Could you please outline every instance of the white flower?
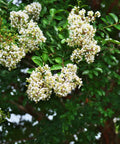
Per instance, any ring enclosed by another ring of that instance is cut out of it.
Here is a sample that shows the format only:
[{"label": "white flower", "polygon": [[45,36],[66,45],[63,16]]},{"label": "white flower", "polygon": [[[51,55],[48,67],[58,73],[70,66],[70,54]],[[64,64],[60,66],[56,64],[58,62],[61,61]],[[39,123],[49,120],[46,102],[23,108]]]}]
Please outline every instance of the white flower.
[{"label": "white flower", "polygon": [[18,33],[20,34],[18,37],[18,41],[17,45],[12,42],[11,43],[3,42],[1,43],[0,56],[0,64],[2,64],[4,66],[8,67],[9,70],[16,68],[17,63],[25,56],[27,52],[31,52],[34,50],[38,50],[39,48],[39,44],[46,41],[46,39],[43,34],[43,33],[40,29],[38,25],[32,20],[29,19],[32,18],[38,21],[39,17],[39,14],[41,10],[41,4],[37,3],[39,2],[35,2],[25,7],[25,10],[15,11],[10,12],[10,14],[11,26],[17,29],[18,29]]},{"label": "white flower", "polygon": [[91,17],[95,14],[94,13],[93,11],[88,11],[87,15]]},{"label": "white flower", "polygon": [[79,78],[76,74],[77,70],[77,66],[72,64],[67,64],[67,66],[62,68],[61,73],[60,75],[56,74],[53,76],[54,83],[53,88],[54,91],[57,96],[61,97],[65,97],[74,90],[77,86],[80,88],[82,84],[82,82],[81,78]]},{"label": "white flower", "polygon": [[35,71],[32,72],[30,76],[31,77],[27,79],[28,84],[29,83],[27,91],[28,97],[32,100],[36,102],[41,101],[39,100],[44,100],[49,99],[52,92],[52,85],[51,81],[52,79],[52,75],[49,67],[47,66],[49,65],[44,65],[46,66],[36,68]]},{"label": "white flower", "polygon": [[24,46],[26,50],[27,51],[31,52],[31,51],[40,49],[38,48],[39,44],[46,41],[46,39],[43,34],[43,33],[38,26],[37,23],[33,22],[33,20],[32,20],[27,24],[27,28],[26,29],[22,28],[19,32],[21,35],[19,36],[19,40],[20,44]]},{"label": "white flower", "polygon": [[44,100],[49,99],[51,94],[52,94],[52,89],[53,89],[55,94],[60,97],[65,97],[70,93],[78,86],[79,89],[82,85],[82,81],[81,78],[79,78],[76,74],[77,70],[77,66],[72,64],[67,64],[67,66],[62,68],[61,73],[60,75],[56,74],[55,74],[52,76],[50,69],[51,68],[47,65],[44,65],[46,66],[36,68],[35,71],[32,72],[30,78],[27,79],[28,84],[29,83],[27,91],[28,97],[32,100],[36,102],[41,101],[39,100]]},{"label": "white flower", "polygon": [[37,20],[39,19],[39,16],[42,8],[40,3],[38,2],[35,2],[31,3],[31,4],[26,6],[25,9],[27,13],[32,19]]},{"label": "white flower", "polygon": [[21,61],[21,60],[25,55],[25,53],[24,48],[20,47],[20,49],[16,44],[12,43],[8,45],[8,44],[4,42],[4,43],[1,44],[1,48],[2,48],[0,51],[0,64],[1,64],[6,67],[8,67],[9,70],[16,68],[17,63]]},{"label": "white flower", "polygon": [[99,11],[96,11],[95,14],[95,16],[100,17],[101,15]]},{"label": "white flower", "polygon": [[71,60],[78,63],[84,59],[85,57],[86,62],[90,63],[94,61],[95,53],[96,55],[99,51],[100,53],[100,48],[97,44],[97,43],[94,39],[95,34],[96,30],[96,29],[89,23],[94,21],[96,16],[99,16],[99,12],[97,12],[96,11],[95,16],[93,11],[88,11],[86,18],[85,15],[86,11],[83,9],[79,11],[79,8],[75,7],[76,8],[73,8],[68,17],[68,21],[69,25],[68,27],[69,31],[69,38],[67,38],[66,42],[67,42],[69,46],[74,47],[78,47],[78,48],[74,50],[71,56]]},{"label": "white flower", "polygon": [[20,10],[20,11],[17,12],[15,11],[10,12],[10,14],[11,26],[19,29],[22,27],[26,27],[26,25],[28,22],[29,17],[25,12]]}]

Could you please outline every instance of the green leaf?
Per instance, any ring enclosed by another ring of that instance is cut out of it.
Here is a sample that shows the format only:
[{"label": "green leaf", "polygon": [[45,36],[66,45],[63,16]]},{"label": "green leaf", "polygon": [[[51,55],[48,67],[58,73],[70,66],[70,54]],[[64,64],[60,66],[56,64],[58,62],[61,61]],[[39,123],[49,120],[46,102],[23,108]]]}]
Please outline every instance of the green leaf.
[{"label": "green leaf", "polygon": [[[35,51],[35,55],[40,56],[41,56],[40,52],[39,51]],[[41,58],[40,57],[40,59],[41,59]]]},{"label": "green leaf", "polygon": [[63,62],[61,57],[56,57],[55,60],[56,63],[61,64],[63,63],[61,62]]},{"label": "green leaf", "polygon": [[43,53],[42,56],[43,61],[46,62],[48,59],[48,54],[47,53]]},{"label": "green leaf", "polygon": [[106,19],[110,24],[114,24],[114,20],[111,16],[107,15],[106,18]]},{"label": "green leaf", "polygon": [[103,27],[106,25],[100,23],[98,26],[98,27],[100,30],[104,28]]},{"label": "green leaf", "polygon": [[70,63],[73,63],[69,60],[65,61],[64,64],[65,66]]},{"label": "green leaf", "polygon": [[53,54],[55,51],[53,47],[51,45],[50,49]]},{"label": "green leaf", "polygon": [[58,35],[60,39],[64,39],[64,36],[61,34]]},{"label": "green leaf", "polygon": [[10,4],[14,3],[13,2],[13,0],[11,0],[7,3]]},{"label": "green leaf", "polygon": [[102,21],[106,24],[108,24],[108,22],[105,18],[101,18]]},{"label": "green leaf", "polygon": [[93,77],[93,76],[90,72],[89,77],[91,80]]},{"label": "green leaf", "polygon": [[57,29],[58,31],[62,31],[63,28],[62,27],[58,27]]},{"label": "green leaf", "polygon": [[47,8],[45,7],[44,7],[41,12],[40,15],[40,17],[44,17],[42,16],[47,12]]},{"label": "green leaf", "polygon": [[62,16],[55,16],[54,19],[58,20],[62,20]]},{"label": "green leaf", "polygon": [[68,22],[65,20],[61,20],[58,25],[59,26],[64,27],[62,28],[66,28],[68,26]]},{"label": "green leaf", "polygon": [[90,7],[87,5],[83,5],[79,8]]},{"label": "green leaf", "polygon": [[48,57],[48,61],[52,64],[54,64],[54,60],[52,60],[52,59]]},{"label": "green leaf", "polygon": [[101,68],[98,67],[94,69],[98,71],[102,73],[103,73],[103,70]]},{"label": "green leaf", "polygon": [[112,32],[112,29],[107,27],[106,30],[110,32]]},{"label": "green leaf", "polygon": [[33,62],[38,65],[42,65],[42,61],[40,57],[36,56],[33,56],[32,59]]},{"label": "green leaf", "polygon": [[37,59],[40,61],[42,61],[42,59],[38,56],[32,56],[32,60]]},{"label": "green leaf", "polygon": [[66,41],[66,39],[62,39],[61,42],[63,45]]},{"label": "green leaf", "polygon": [[111,42],[119,45],[120,43],[120,42],[111,38],[107,39],[104,40],[107,42]]},{"label": "green leaf", "polygon": [[48,24],[48,20],[47,19],[43,19],[42,22],[45,26],[46,25]]},{"label": "green leaf", "polygon": [[33,70],[34,72],[35,68],[31,68],[26,72],[30,74],[32,73]]},{"label": "green leaf", "polygon": [[114,25],[115,28],[119,30],[120,30],[120,24],[118,25]]},{"label": "green leaf", "polygon": [[109,15],[113,18],[116,23],[118,22],[118,17],[113,13],[109,13]]},{"label": "green leaf", "polygon": [[100,32],[98,33],[100,34],[103,39],[105,35],[105,33],[101,32]]},{"label": "green leaf", "polygon": [[98,72],[97,71],[93,71],[94,75],[97,76],[98,76]]},{"label": "green leaf", "polygon": [[[66,10],[61,9],[57,10],[53,8],[51,9],[50,10],[50,14],[52,17],[57,13],[59,13],[64,11]],[[60,15],[61,19],[63,18],[61,17]],[[55,16],[58,17],[60,16]],[[57,19],[57,18],[56,17],[56,19]],[[58,19],[59,21],[59,18]]]},{"label": "green leaf", "polygon": [[53,65],[51,68],[51,70],[58,70],[62,69],[62,65],[58,64],[59,65]]},{"label": "green leaf", "polygon": [[89,74],[89,70],[86,70],[81,74],[85,75]]},{"label": "green leaf", "polygon": [[112,55],[110,56],[112,60],[116,63],[120,62],[116,59],[116,57]]},{"label": "green leaf", "polygon": [[55,11],[57,12],[55,13],[59,13],[65,11],[64,9],[60,9]]},{"label": "green leaf", "polygon": [[51,9],[50,10],[50,15],[53,17],[55,15],[56,11],[57,10],[53,8]]}]

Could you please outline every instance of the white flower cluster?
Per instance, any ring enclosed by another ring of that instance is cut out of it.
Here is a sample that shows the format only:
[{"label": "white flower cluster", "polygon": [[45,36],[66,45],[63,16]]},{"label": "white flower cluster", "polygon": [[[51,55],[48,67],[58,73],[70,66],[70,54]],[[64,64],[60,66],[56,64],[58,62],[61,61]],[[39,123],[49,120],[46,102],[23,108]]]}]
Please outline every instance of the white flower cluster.
[{"label": "white flower cluster", "polygon": [[94,38],[96,30],[92,27],[94,26],[89,23],[95,21],[95,17],[100,17],[100,13],[97,11],[94,15],[94,12],[92,11],[88,11],[87,16],[85,16],[86,12],[85,9],[79,10],[79,7],[74,7],[70,13],[68,19],[69,27],[68,25],[69,32],[70,30],[69,38],[66,40],[69,46],[74,47],[80,47],[76,49],[72,52],[71,59],[74,63],[74,61],[78,63],[83,60],[83,57],[89,63],[93,62],[94,61],[95,53],[96,55],[99,51],[100,53],[100,48],[97,44],[97,42]]},{"label": "white flower cluster", "polygon": [[6,67],[8,67],[9,70],[16,68],[17,63],[21,61],[21,59],[25,56],[25,52],[23,48],[21,47],[20,49],[16,44],[12,43],[8,45],[7,43],[2,43],[1,47],[3,48],[0,50],[0,64],[1,64]]},{"label": "white flower cluster", "polygon": [[[19,34],[18,39],[18,46],[13,43],[14,42],[9,43],[5,42],[7,43],[2,42],[2,43],[0,46],[0,64],[9,68],[9,70],[16,68],[16,64],[25,56],[27,52],[31,52],[39,49],[39,44],[46,41],[46,39],[43,34],[43,33],[40,29],[36,22],[35,23],[32,19],[31,21],[29,15],[30,11],[30,7],[32,11],[30,15],[33,14],[33,18],[36,19],[38,19],[39,14],[41,10],[41,6],[39,3],[35,2],[25,7],[26,10],[21,11],[21,10],[17,12],[13,11],[10,14],[11,26],[18,29]],[[34,17],[34,13],[35,11],[35,15]]]},{"label": "white flower cluster", "polygon": [[82,84],[82,80],[76,74],[77,70],[77,66],[72,64],[68,64],[67,66],[62,68],[61,73],[60,75],[56,74],[52,76],[52,74],[48,65],[44,65],[46,66],[36,68],[35,71],[32,72],[30,78],[27,79],[28,84],[29,83],[27,91],[28,97],[32,100],[36,102],[40,101],[41,100],[49,99],[53,89],[56,95],[60,97],[64,97],[68,95],[73,90],[78,86],[78,88],[80,88]]},{"label": "white flower cluster", "polygon": [[[30,52],[34,50],[37,50],[38,48],[39,43],[47,41],[46,40],[46,39],[43,34],[43,32],[42,32],[37,24],[37,23],[34,22],[33,19],[37,19],[38,20],[41,9],[41,4],[38,3],[38,2],[34,2],[31,4],[26,6],[25,9],[26,10],[21,11],[21,10],[17,12],[14,11],[10,13],[10,17],[11,23],[12,26],[18,28],[18,31],[20,35],[18,41],[19,39],[20,45],[20,46],[24,47],[26,52]],[[30,18],[34,18],[32,19],[30,21]]]},{"label": "white flower cluster", "polygon": [[42,8],[40,3],[36,2],[34,2],[31,4],[26,6],[25,9],[30,17],[32,17],[32,19],[37,20],[39,19],[39,15],[41,11]]},{"label": "white flower cluster", "polygon": [[39,43],[47,41],[46,40],[46,39],[43,34],[43,33],[38,26],[37,23],[33,22],[33,20],[31,20],[27,25],[27,29],[21,28],[22,29],[18,32],[22,35],[19,36],[19,40],[20,44],[24,46],[26,50],[27,51],[31,52],[31,51],[39,49],[38,48]]},{"label": "white flower cluster", "polygon": [[18,28],[26,27],[26,25],[28,22],[29,18],[31,19],[38,20],[39,18],[40,12],[42,8],[40,3],[38,2],[35,2],[31,3],[32,4],[26,6],[25,9],[26,10],[21,11],[23,10],[16,11],[18,12],[14,11],[10,12],[10,14],[11,26],[20,29]]},{"label": "white flower cluster", "polygon": [[14,11],[10,12],[10,14],[11,26],[15,28],[19,29],[23,27],[26,27],[26,25],[28,22],[29,17],[25,12],[20,10],[21,11],[16,11],[18,12]]},{"label": "white flower cluster", "polygon": [[30,99],[36,102],[40,101],[41,100],[49,99],[52,92],[52,84],[51,86],[52,75],[49,67],[47,66],[49,65],[44,65],[46,66],[36,68],[35,71],[32,72],[30,78],[27,79],[28,84],[29,83],[27,91],[27,93]]},{"label": "white flower cluster", "polygon": [[54,76],[54,88],[53,86],[54,91],[56,94],[57,95],[60,97],[65,97],[73,90],[78,86],[78,88],[80,88],[82,84],[82,82],[81,78],[79,78],[76,74],[77,70],[77,66],[72,64],[68,64],[67,66],[62,68],[61,73],[60,75],[56,74]]}]

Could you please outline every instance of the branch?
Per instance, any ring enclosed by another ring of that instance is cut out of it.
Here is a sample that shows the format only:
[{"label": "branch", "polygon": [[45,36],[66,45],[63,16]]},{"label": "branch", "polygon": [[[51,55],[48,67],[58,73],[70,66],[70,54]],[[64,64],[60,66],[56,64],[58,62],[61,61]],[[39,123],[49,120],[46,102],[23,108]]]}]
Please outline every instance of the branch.
[{"label": "branch", "polygon": [[34,108],[30,105],[28,104],[24,107],[20,104],[14,101],[10,101],[10,103],[16,105],[18,108],[19,109],[26,113],[28,113],[34,117],[39,121],[41,121],[44,116],[45,118],[45,115],[41,112],[37,113],[39,112],[35,112]]}]

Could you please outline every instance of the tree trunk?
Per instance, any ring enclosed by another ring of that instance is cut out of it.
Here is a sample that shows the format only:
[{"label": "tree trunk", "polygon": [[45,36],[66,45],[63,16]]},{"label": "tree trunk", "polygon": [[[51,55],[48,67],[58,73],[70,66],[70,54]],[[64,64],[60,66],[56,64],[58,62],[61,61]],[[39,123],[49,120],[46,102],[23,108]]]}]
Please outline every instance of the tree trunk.
[{"label": "tree trunk", "polygon": [[102,135],[101,134],[100,144],[120,144],[120,137],[117,136],[119,135],[115,133],[115,126],[112,119],[110,119],[106,121],[103,128],[103,126],[100,127],[100,128]]}]

